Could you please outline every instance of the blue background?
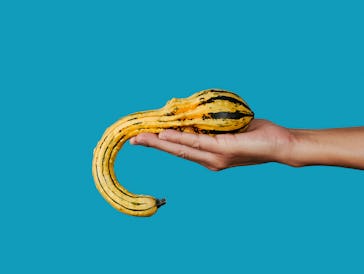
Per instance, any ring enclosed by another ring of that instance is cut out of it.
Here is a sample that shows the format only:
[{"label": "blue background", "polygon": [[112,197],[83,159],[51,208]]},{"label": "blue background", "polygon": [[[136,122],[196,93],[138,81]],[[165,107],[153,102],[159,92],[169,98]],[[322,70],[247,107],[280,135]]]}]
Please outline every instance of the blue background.
[{"label": "blue background", "polygon": [[199,90],[215,87],[231,90],[241,95],[255,111],[257,117],[269,119],[286,127],[303,128],[321,128],[363,125],[364,71],[363,6],[353,1],[201,1],[72,1],[2,1],[0,5],[0,56],[1,124],[0,273],[142,273],[148,271],[152,273],[364,273],[364,173],[358,170],[330,167],[293,168],[274,163],[212,172],[198,165],[152,149],[126,145],[116,161],[116,171],[120,180],[130,191],[168,198],[168,203],[152,218],[135,218],[121,214],[109,206],[96,190],[91,173],[92,151],[105,128],[122,116],[136,111],[159,108],[172,97],[185,97]]}]

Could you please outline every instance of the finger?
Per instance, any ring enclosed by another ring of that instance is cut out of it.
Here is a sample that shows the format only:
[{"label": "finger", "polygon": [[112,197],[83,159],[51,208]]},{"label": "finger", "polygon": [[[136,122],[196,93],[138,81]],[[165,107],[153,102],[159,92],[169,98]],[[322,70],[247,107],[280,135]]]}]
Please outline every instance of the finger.
[{"label": "finger", "polygon": [[[133,136],[133,137],[129,139],[130,144],[135,145],[141,145],[143,144],[139,142],[141,141],[139,137],[137,140],[137,136]],[[143,133],[146,134],[150,134],[148,133]],[[150,135],[154,135],[156,134],[152,134]],[[153,138],[152,136],[151,138]]]},{"label": "finger", "polygon": [[129,140],[130,144],[134,145],[138,145],[137,144],[135,139],[137,138],[133,137]]},{"label": "finger", "polygon": [[160,139],[156,134],[146,133],[142,133],[130,139],[131,144],[137,145],[141,145],[158,149],[166,152],[181,158],[196,162],[208,168],[212,168],[214,164],[215,154],[201,150],[191,147],[175,143]]},{"label": "finger", "polygon": [[129,139],[130,144],[135,145],[152,146],[151,144],[156,143],[154,142],[158,141],[158,137],[156,134],[152,133],[142,133],[138,135],[133,137]]},{"label": "finger", "polygon": [[215,153],[220,153],[221,149],[215,137],[203,134],[199,134],[187,133],[168,129],[163,131],[158,135],[159,139],[178,144],[193,148],[198,150]]}]

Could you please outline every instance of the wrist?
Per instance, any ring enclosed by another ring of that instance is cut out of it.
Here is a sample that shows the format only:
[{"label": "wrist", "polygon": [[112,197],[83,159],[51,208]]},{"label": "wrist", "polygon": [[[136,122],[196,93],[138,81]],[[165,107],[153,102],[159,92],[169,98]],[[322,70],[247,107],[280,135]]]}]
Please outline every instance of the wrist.
[{"label": "wrist", "polygon": [[281,163],[294,167],[302,167],[310,165],[319,164],[321,160],[318,158],[324,157],[324,148],[319,142],[315,136],[316,132],[312,130],[294,129],[289,129],[290,135],[290,139],[289,143],[284,151],[284,155],[281,159]]},{"label": "wrist", "polygon": [[295,167],[302,167],[312,165],[333,165],[333,162],[335,162],[335,154],[333,154],[333,150],[331,144],[327,141],[325,136],[322,136],[323,131],[317,130],[293,129],[289,129],[292,136],[291,140],[292,140],[288,155],[286,164]]}]

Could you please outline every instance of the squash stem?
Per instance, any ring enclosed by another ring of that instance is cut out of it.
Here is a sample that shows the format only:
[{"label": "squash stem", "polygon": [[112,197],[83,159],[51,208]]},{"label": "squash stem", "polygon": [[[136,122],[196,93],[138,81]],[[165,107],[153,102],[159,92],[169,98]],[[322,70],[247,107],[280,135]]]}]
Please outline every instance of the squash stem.
[{"label": "squash stem", "polygon": [[156,199],[156,204],[157,208],[161,207],[162,206],[165,204],[166,204],[166,199],[164,198],[160,199]]}]

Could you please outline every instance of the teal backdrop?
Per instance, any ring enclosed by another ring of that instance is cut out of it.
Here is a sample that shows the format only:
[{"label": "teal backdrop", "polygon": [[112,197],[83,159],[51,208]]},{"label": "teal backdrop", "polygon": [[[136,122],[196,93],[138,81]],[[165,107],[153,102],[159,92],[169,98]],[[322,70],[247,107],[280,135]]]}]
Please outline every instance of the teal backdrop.
[{"label": "teal backdrop", "polygon": [[212,172],[198,165],[149,148],[126,145],[117,158],[116,171],[121,182],[131,191],[167,198],[167,204],[152,218],[136,218],[121,214],[106,203],[95,188],[91,172],[92,151],[105,129],[119,118],[136,111],[159,108],[172,97],[185,97],[199,90],[210,88],[224,88],[240,94],[255,111],[256,117],[268,119],[283,126],[297,128],[326,128],[364,125],[364,38],[364,8],[360,1],[2,1],[0,5],[1,177],[0,273],[312,273],[364,273],[364,171],[331,167],[294,168],[274,163]]}]

